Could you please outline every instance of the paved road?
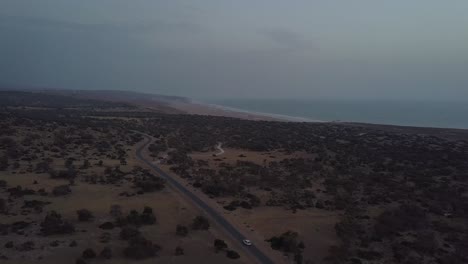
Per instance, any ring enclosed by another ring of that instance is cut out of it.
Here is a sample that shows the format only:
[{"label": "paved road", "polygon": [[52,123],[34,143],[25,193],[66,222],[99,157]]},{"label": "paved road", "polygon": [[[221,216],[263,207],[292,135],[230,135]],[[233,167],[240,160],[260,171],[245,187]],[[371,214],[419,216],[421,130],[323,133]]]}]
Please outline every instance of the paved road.
[{"label": "paved road", "polygon": [[176,180],[146,159],[142,154],[142,150],[146,148],[151,141],[150,137],[145,136],[146,143],[144,145],[137,149],[136,154],[137,158],[155,170],[160,176],[168,181],[174,187],[185,195],[201,208],[214,220],[230,234],[234,239],[238,241],[242,248],[249,253],[257,258],[260,263],[273,264],[274,262],[254,245],[250,246],[244,246],[242,241],[245,237],[220,214],[218,212],[203,201],[177,181]]}]

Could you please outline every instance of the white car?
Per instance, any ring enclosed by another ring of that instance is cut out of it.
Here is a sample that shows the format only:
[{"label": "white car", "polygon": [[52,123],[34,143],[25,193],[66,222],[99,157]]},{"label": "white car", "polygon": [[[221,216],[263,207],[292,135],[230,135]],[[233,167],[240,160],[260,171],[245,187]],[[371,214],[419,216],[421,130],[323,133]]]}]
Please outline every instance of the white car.
[{"label": "white car", "polygon": [[242,241],[245,245],[250,246],[252,245],[252,242],[250,240],[246,239],[245,239]]}]

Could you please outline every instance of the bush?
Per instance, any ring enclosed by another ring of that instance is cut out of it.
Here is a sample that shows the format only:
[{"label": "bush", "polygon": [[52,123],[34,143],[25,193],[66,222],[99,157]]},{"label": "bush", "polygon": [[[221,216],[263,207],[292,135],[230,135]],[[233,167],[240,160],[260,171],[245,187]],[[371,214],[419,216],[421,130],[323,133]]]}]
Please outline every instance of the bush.
[{"label": "bush", "polygon": [[145,206],[143,212],[140,217],[141,223],[144,225],[152,225],[156,223],[156,218],[153,213],[153,211],[151,207]]},{"label": "bush", "polygon": [[280,236],[278,237],[273,237],[266,241],[270,242],[271,247],[275,250],[280,250],[284,252],[291,252],[295,253],[300,251],[304,248],[304,244],[298,241],[298,233],[290,231],[287,231]]},{"label": "bush", "polygon": [[179,246],[178,245],[175,249],[175,255],[177,256],[184,255],[184,251],[183,248],[182,248]]},{"label": "bush", "polygon": [[6,199],[0,198],[0,213],[4,213],[7,212],[7,204],[5,200]]},{"label": "bush", "polygon": [[88,248],[83,251],[82,256],[85,259],[92,259],[96,257],[96,254],[94,250],[90,248]]},{"label": "bush", "polygon": [[179,236],[183,236],[183,237],[187,236],[188,232],[188,228],[185,226],[181,225],[177,225],[176,228],[176,234]]},{"label": "bush", "polygon": [[224,240],[219,239],[215,239],[214,242],[214,247],[216,252],[227,249],[228,247]]},{"label": "bush", "polygon": [[131,226],[126,226],[122,228],[120,234],[120,238],[124,240],[129,240],[137,237],[141,235],[140,231],[136,228]]},{"label": "bush", "polygon": [[111,222],[105,222],[98,227],[105,230],[110,230],[114,228],[114,224]]},{"label": "bush", "polygon": [[78,220],[82,222],[90,221],[90,220],[94,218],[92,212],[86,209],[79,209],[81,210],[77,210]]},{"label": "bush", "polygon": [[59,185],[61,186],[54,187],[52,191],[53,195],[56,196],[63,196],[68,194],[71,193],[71,190],[69,186],[67,185]]},{"label": "bush", "polygon": [[240,258],[240,256],[236,251],[232,250],[228,250],[226,253],[226,256],[231,259],[236,259]]},{"label": "bush", "polygon": [[68,222],[63,220],[62,219],[61,215],[55,212],[56,211],[52,211],[47,214],[45,218],[41,224],[41,231],[43,235],[65,234],[69,234],[74,232],[75,230],[74,226]]},{"label": "bush", "polygon": [[6,155],[2,155],[4,156],[0,157],[0,171],[3,171],[7,169],[9,165],[8,157]]},{"label": "bush", "polygon": [[107,259],[111,259],[112,257],[112,252],[110,248],[108,247],[106,247],[101,251],[100,256],[102,258]]},{"label": "bush", "polygon": [[75,262],[75,264],[87,264],[87,262],[82,258],[78,258]]},{"label": "bush", "polygon": [[77,175],[77,171],[72,168],[70,168],[67,170],[59,171],[49,170],[49,174],[52,179],[72,179],[76,178]]},{"label": "bush", "polygon": [[135,183],[135,187],[139,188],[141,191],[146,192],[152,192],[161,190],[165,188],[165,180],[161,178],[157,177],[151,177],[153,178],[140,179],[136,179]]},{"label": "bush", "polygon": [[156,256],[158,251],[161,249],[159,245],[154,244],[150,241],[141,236],[139,236],[130,240],[129,245],[128,247],[124,249],[124,256],[127,258],[139,260],[148,258]]},{"label": "bush", "polygon": [[122,210],[120,205],[112,205],[110,211],[110,215],[115,218],[118,218],[122,216]]},{"label": "bush", "polygon": [[209,222],[207,218],[203,216],[198,216],[193,220],[192,225],[192,229],[197,230],[208,230],[210,226]]},{"label": "bush", "polygon": [[136,226],[148,225],[152,225],[156,223],[157,221],[150,207],[145,207],[141,215],[135,210],[130,211],[130,213],[124,218],[120,217],[117,221],[119,226],[124,226],[130,224]]}]

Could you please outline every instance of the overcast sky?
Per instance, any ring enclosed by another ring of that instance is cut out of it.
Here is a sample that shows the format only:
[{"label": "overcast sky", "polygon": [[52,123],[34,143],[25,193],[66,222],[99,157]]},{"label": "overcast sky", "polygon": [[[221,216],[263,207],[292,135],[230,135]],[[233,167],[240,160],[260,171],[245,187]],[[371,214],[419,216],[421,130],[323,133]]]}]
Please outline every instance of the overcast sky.
[{"label": "overcast sky", "polygon": [[187,0],[40,0],[0,0],[0,84],[41,86],[59,88],[86,89],[119,89],[151,92],[200,98],[248,97],[257,98],[361,98],[441,100],[468,100],[468,1],[464,0],[384,0]]}]

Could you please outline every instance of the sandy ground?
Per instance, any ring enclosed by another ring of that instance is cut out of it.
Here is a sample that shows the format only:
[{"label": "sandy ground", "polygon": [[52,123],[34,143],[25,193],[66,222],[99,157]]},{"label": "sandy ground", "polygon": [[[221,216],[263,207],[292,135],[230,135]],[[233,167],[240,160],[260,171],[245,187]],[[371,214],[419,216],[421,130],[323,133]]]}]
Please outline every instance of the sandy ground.
[{"label": "sandy ground", "polygon": [[[286,263],[284,258],[279,252],[275,251],[270,248],[268,243],[264,241],[264,237],[252,232],[250,229],[242,225],[242,221],[240,221],[232,217],[232,214],[223,209],[221,205],[215,201],[216,200],[211,199],[198,189],[194,187],[185,180],[177,175],[170,171],[170,167],[166,165],[160,165],[155,157],[152,161],[159,166],[163,170],[168,174],[170,174],[176,180],[182,184],[189,190],[195,194],[206,203],[219,212],[225,216],[227,220],[243,234],[254,243],[261,250],[265,253],[276,263]],[[239,241],[235,241],[230,235],[225,232],[214,222],[215,230],[221,230],[222,236],[230,239],[226,241],[228,245],[238,252],[242,257],[242,259],[246,260],[250,263],[257,263],[256,259],[252,256],[248,255],[247,256],[241,247]],[[188,198],[184,197],[188,203],[192,203]],[[149,158],[149,154],[146,150],[145,156]]]},{"label": "sandy ground", "polygon": [[178,110],[185,112],[189,114],[204,115],[216,116],[220,116],[244,119],[250,120],[275,121],[292,121],[285,118],[279,118],[273,117],[266,115],[249,113],[245,112],[238,112],[220,108],[212,106],[206,104],[194,103],[174,102],[169,105]]},{"label": "sandy ground", "polygon": [[[20,207],[24,200],[34,200],[48,201],[52,203],[45,206],[43,214],[31,213],[26,216],[20,214],[12,215],[1,215],[0,224],[7,224],[17,221],[32,221],[34,225],[26,230],[27,236],[12,234],[2,237],[1,251],[11,259],[1,263],[74,263],[76,258],[80,256],[84,249],[93,248],[98,254],[105,246],[109,246],[113,252],[113,259],[105,263],[136,263],[123,257],[122,252],[127,243],[119,239],[119,227],[112,230],[103,230],[97,227],[104,222],[112,220],[109,214],[110,206],[116,204],[120,205],[124,214],[133,209],[141,212],[145,206],[151,206],[158,222],[156,225],[144,226],[140,228],[145,237],[162,247],[158,257],[137,262],[139,263],[253,263],[240,249],[233,247],[242,257],[237,260],[229,260],[224,253],[216,254],[213,249],[213,241],[217,238],[224,239],[230,247],[232,243],[214,226],[207,231],[196,231],[190,230],[187,237],[176,236],[175,232],[177,224],[189,226],[193,218],[203,213],[169,187],[161,191],[128,197],[118,195],[125,191],[133,193],[135,190],[131,188],[131,184],[124,184],[120,186],[93,184],[77,181],[75,185],[71,187],[73,193],[61,197],[45,196],[26,196],[15,200],[15,206]],[[55,186],[69,183],[65,180],[51,179],[48,174],[37,174],[33,173],[15,174],[3,171],[0,175],[0,180],[6,180],[10,186],[20,185],[24,188],[37,189],[44,188],[48,191]],[[47,211],[55,210],[61,214],[63,218],[75,225],[76,233],[69,235],[55,235],[46,237],[38,235],[41,222]],[[17,245],[30,240],[36,244],[33,251],[21,252],[11,249],[3,248],[5,242],[12,241]],[[78,222],[76,210],[83,208],[91,210],[96,218],[91,222]],[[110,233],[110,243],[101,243],[100,238],[104,232]],[[174,256],[174,251],[177,246],[181,246],[185,252],[185,256]],[[128,160],[128,165],[123,167],[131,168],[139,163],[131,156]],[[77,241],[78,247],[68,247],[72,240]],[[59,240],[59,245],[55,247],[50,246],[51,241]],[[104,164],[108,165],[119,162],[112,160],[105,160]],[[34,180],[38,180],[38,184],[33,184]]]},{"label": "sandy ground", "polygon": [[[200,190],[193,187],[184,179],[176,176],[176,179],[181,182],[205,201],[210,204],[219,211],[244,234],[267,253],[274,258],[277,263],[284,262],[289,262],[287,258],[277,251],[273,251],[265,240],[273,236],[277,236],[289,230],[298,232],[306,247],[304,253],[304,259],[309,259],[317,263],[321,263],[322,259],[328,255],[328,250],[330,246],[339,244],[339,240],[336,236],[334,227],[339,220],[340,212],[333,212],[312,208],[314,209],[299,210],[295,213],[280,207],[272,207],[262,206],[249,210],[240,208],[232,212],[225,210],[222,206],[226,204],[227,199],[222,198],[218,199],[211,199]],[[213,151],[194,153],[190,155],[194,160],[200,159],[208,161],[209,167],[215,169],[223,162],[233,164],[238,160],[246,160],[261,164],[265,162],[275,161],[279,161],[287,157],[292,158],[313,158],[313,155],[307,154],[300,152],[295,152],[288,155],[280,151],[264,152],[258,152],[227,148],[223,148],[225,151],[221,156],[213,157],[218,151],[215,147]],[[161,166],[168,174],[174,175],[167,165]],[[256,193],[260,197],[263,195]],[[241,155],[246,157],[239,157]]]},{"label": "sandy ground", "polygon": [[285,158],[308,158],[312,159],[315,158],[315,155],[309,154],[302,152],[297,151],[290,154],[286,154],[278,150],[267,152],[258,152],[246,150],[231,148],[223,148],[224,152],[222,155],[218,155],[218,150],[206,152],[195,152],[188,155],[195,160],[204,160],[208,162],[209,168],[214,169],[218,167],[220,163],[227,163],[231,165],[235,165],[237,161],[249,161],[255,163],[259,165],[267,164],[273,161],[279,162]]}]

